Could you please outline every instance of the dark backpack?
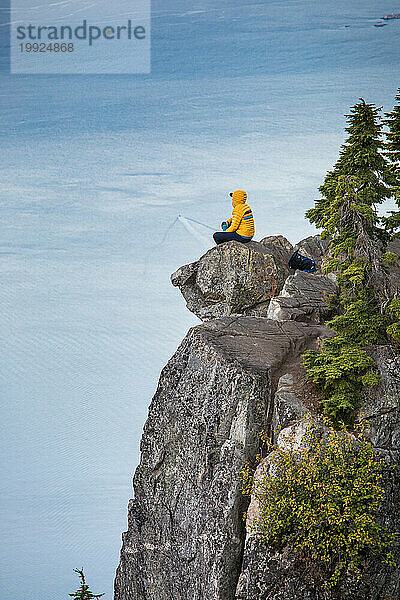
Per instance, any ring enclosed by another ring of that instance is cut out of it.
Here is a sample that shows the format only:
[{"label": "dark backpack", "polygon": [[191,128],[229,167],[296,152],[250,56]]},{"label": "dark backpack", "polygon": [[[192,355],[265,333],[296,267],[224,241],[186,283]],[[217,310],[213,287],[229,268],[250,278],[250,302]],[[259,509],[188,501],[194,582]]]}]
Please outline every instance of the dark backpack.
[{"label": "dark backpack", "polygon": [[296,250],[291,257],[289,261],[289,268],[296,270],[299,270],[307,272],[312,273],[316,271],[316,264],[315,260],[308,257],[302,255]]}]

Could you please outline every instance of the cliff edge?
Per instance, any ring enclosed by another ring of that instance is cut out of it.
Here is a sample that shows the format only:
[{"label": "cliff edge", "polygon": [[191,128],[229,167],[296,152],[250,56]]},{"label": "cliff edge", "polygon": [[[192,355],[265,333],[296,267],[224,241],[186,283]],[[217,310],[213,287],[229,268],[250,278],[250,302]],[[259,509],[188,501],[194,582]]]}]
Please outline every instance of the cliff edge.
[{"label": "cliff edge", "polygon": [[[335,293],[335,283],[323,275],[288,271],[287,262],[293,248],[281,235],[246,245],[230,242],[211,249],[197,262],[180,268],[172,277],[172,283],[180,289],[189,307],[204,323],[192,328],[162,371],[157,390],[151,403],[140,446],[141,458],[133,479],[134,495],[128,506],[128,530],[124,533],[120,560],[115,581],[115,600],[317,600],[323,597],[303,581],[293,558],[286,553],[272,553],[246,534],[243,516],[249,504],[241,492],[241,470],[245,462],[253,459],[260,450],[260,433],[263,429],[276,443],[280,431],[297,425],[306,414],[318,412],[318,397],[306,380],[300,357],[305,350],[318,347],[322,339],[333,334],[323,323],[331,314],[325,295]],[[363,400],[368,419],[370,440],[394,462],[398,462],[400,449],[399,408],[400,390],[398,357],[391,347],[376,348],[378,366],[382,376],[382,385]],[[393,599],[400,597],[399,571],[370,563],[370,582],[343,592],[342,598]],[[388,490],[383,519],[393,528],[398,517],[400,489],[393,482]],[[297,247],[320,261],[326,248],[317,235],[299,243]]]}]

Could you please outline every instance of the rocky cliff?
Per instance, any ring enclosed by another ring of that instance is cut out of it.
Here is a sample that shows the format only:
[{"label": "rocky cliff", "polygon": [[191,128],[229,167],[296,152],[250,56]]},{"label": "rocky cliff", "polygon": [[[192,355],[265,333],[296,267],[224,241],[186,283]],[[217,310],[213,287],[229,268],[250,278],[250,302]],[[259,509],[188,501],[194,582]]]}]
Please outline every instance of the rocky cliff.
[{"label": "rocky cliff", "polygon": [[[123,535],[121,558],[115,581],[115,600],[318,600],[320,593],[305,583],[293,556],[287,553],[273,553],[246,534],[243,515],[248,503],[242,494],[240,472],[245,461],[253,459],[260,449],[259,431],[263,430],[279,445],[280,433],[289,427],[299,428],[304,414],[318,412],[318,396],[306,380],[299,356],[307,349],[317,347],[321,339],[333,333],[322,324],[330,314],[325,295],[335,292],[335,283],[322,275],[290,272],[286,264],[294,248],[282,235],[246,245],[230,242],[211,249],[197,262],[180,268],[172,277],[172,283],[180,288],[188,307],[204,322],[190,330],[174,355],[162,371],[156,393],[151,403],[141,442],[141,459],[133,480],[134,496],[128,506],[128,530]],[[370,439],[393,463],[399,460],[400,441],[399,418],[399,358],[392,348],[384,346],[375,349],[377,363],[382,376],[382,385],[365,397],[364,410],[368,418]],[[347,583],[340,596],[347,599],[395,600],[400,597],[399,571],[372,563],[368,567],[367,581],[361,585]],[[399,516],[399,487],[392,481],[388,486],[382,519],[393,529]],[[321,260],[326,247],[316,235],[299,243],[300,250]]]}]

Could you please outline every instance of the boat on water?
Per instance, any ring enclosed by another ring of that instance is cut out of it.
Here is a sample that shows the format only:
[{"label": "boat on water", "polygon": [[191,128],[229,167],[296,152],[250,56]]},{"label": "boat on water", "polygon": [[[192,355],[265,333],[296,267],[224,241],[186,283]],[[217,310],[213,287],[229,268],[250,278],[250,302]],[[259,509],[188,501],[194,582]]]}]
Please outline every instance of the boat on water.
[{"label": "boat on water", "polygon": [[393,13],[386,15],[381,18],[384,20],[389,20],[396,19],[400,19],[400,13]]},{"label": "boat on water", "polygon": [[386,23],[378,22],[380,23],[376,23],[375,26],[376,27],[383,27],[387,25],[387,23]]}]

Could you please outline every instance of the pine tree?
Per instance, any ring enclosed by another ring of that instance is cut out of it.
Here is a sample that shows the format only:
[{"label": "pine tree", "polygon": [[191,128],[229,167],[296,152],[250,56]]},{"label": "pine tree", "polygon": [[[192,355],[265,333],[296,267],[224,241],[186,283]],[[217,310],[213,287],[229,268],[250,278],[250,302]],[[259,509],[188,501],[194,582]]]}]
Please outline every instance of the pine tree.
[{"label": "pine tree", "polygon": [[[322,237],[333,234],[341,227],[337,220],[337,187],[341,176],[348,180],[352,178],[357,181],[357,194],[364,204],[374,207],[392,196],[393,176],[388,159],[384,155],[384,144],[382,140],[382,124],[379,118],[380,109],[360,99],[360,103],[350,108],[350,114],[346,116],[348,120],[348,127],[344,130],[351,135],[342,146],[339,158],[332,171],[328,172],[323,184],[319,189],[322,195],[321,199],[316,200],[316,206],[306,212],[306,217],[319,228],[323,228]],[[377,228],[375,232],[383,240],[387,239],[384,230]],[[378,222],[377,218],[374,225]]]},{"label": "pine tree", "polygon": [[395,179],[389,162],[385,155],[379,111],[375,106],[360,99],[347,116],[349,137],[342,146],[339,158],[332,171],[328,172],[323,185],[319,188],[322,196],[306,214],[310,221],[323,230],[321,236],[331,238],[323,269],[325,273],[332,272],[336,274],[339,292],[336,301],[337,315],[327,324],[336,332],[336,336],[323,342],[321,351],[310,351],[304,354],[304,363],[310,377],[323,392],[323,402],[326,415],[335,423],[350,423],[352,414],[359,403],[362,385],[375,385],[379,380],[376,374],[375,364],[364,349],[370,345],[386,341],[386,328],[388,324],[385,310],[390,300],[388,281],[382,260],[383,253],[390,236],[381,226],[376,206],[391,196]]},{"label": "pine tree", "polygon": [[75,600],[90,600],[102,597],[105,594],[93,594],[86,583],[84,574],[83,570],[75,569],[74,570],[79,576],[81,584],[79,589],[74,593],[68,595]]},{"label": "pine tree", "polygon": [[[393,185],[393,193],[397,205],[400,209],[400,186],[399,182],[400,174],[400,87],[395,99],[397,103],[391,113],[385,113],[384,123],[387,127],[386,138],[387,138],[386,149],[386,156],[391,164],[393,176],[397,180]],[[388,231],[395,237],[400,237],[400,210],[391,211],[389,216],[382,219],[383,222]]]},{"label": "pine tree", "polygon": [[385,114],[384,124],[390,129],[387,133],[387,148],[389,152],[388,156],[390,157],[391,162],[397,165],[400,171],[400,89],[399,87],[395,100],[398,104],[394,106],[393,111]]}]

